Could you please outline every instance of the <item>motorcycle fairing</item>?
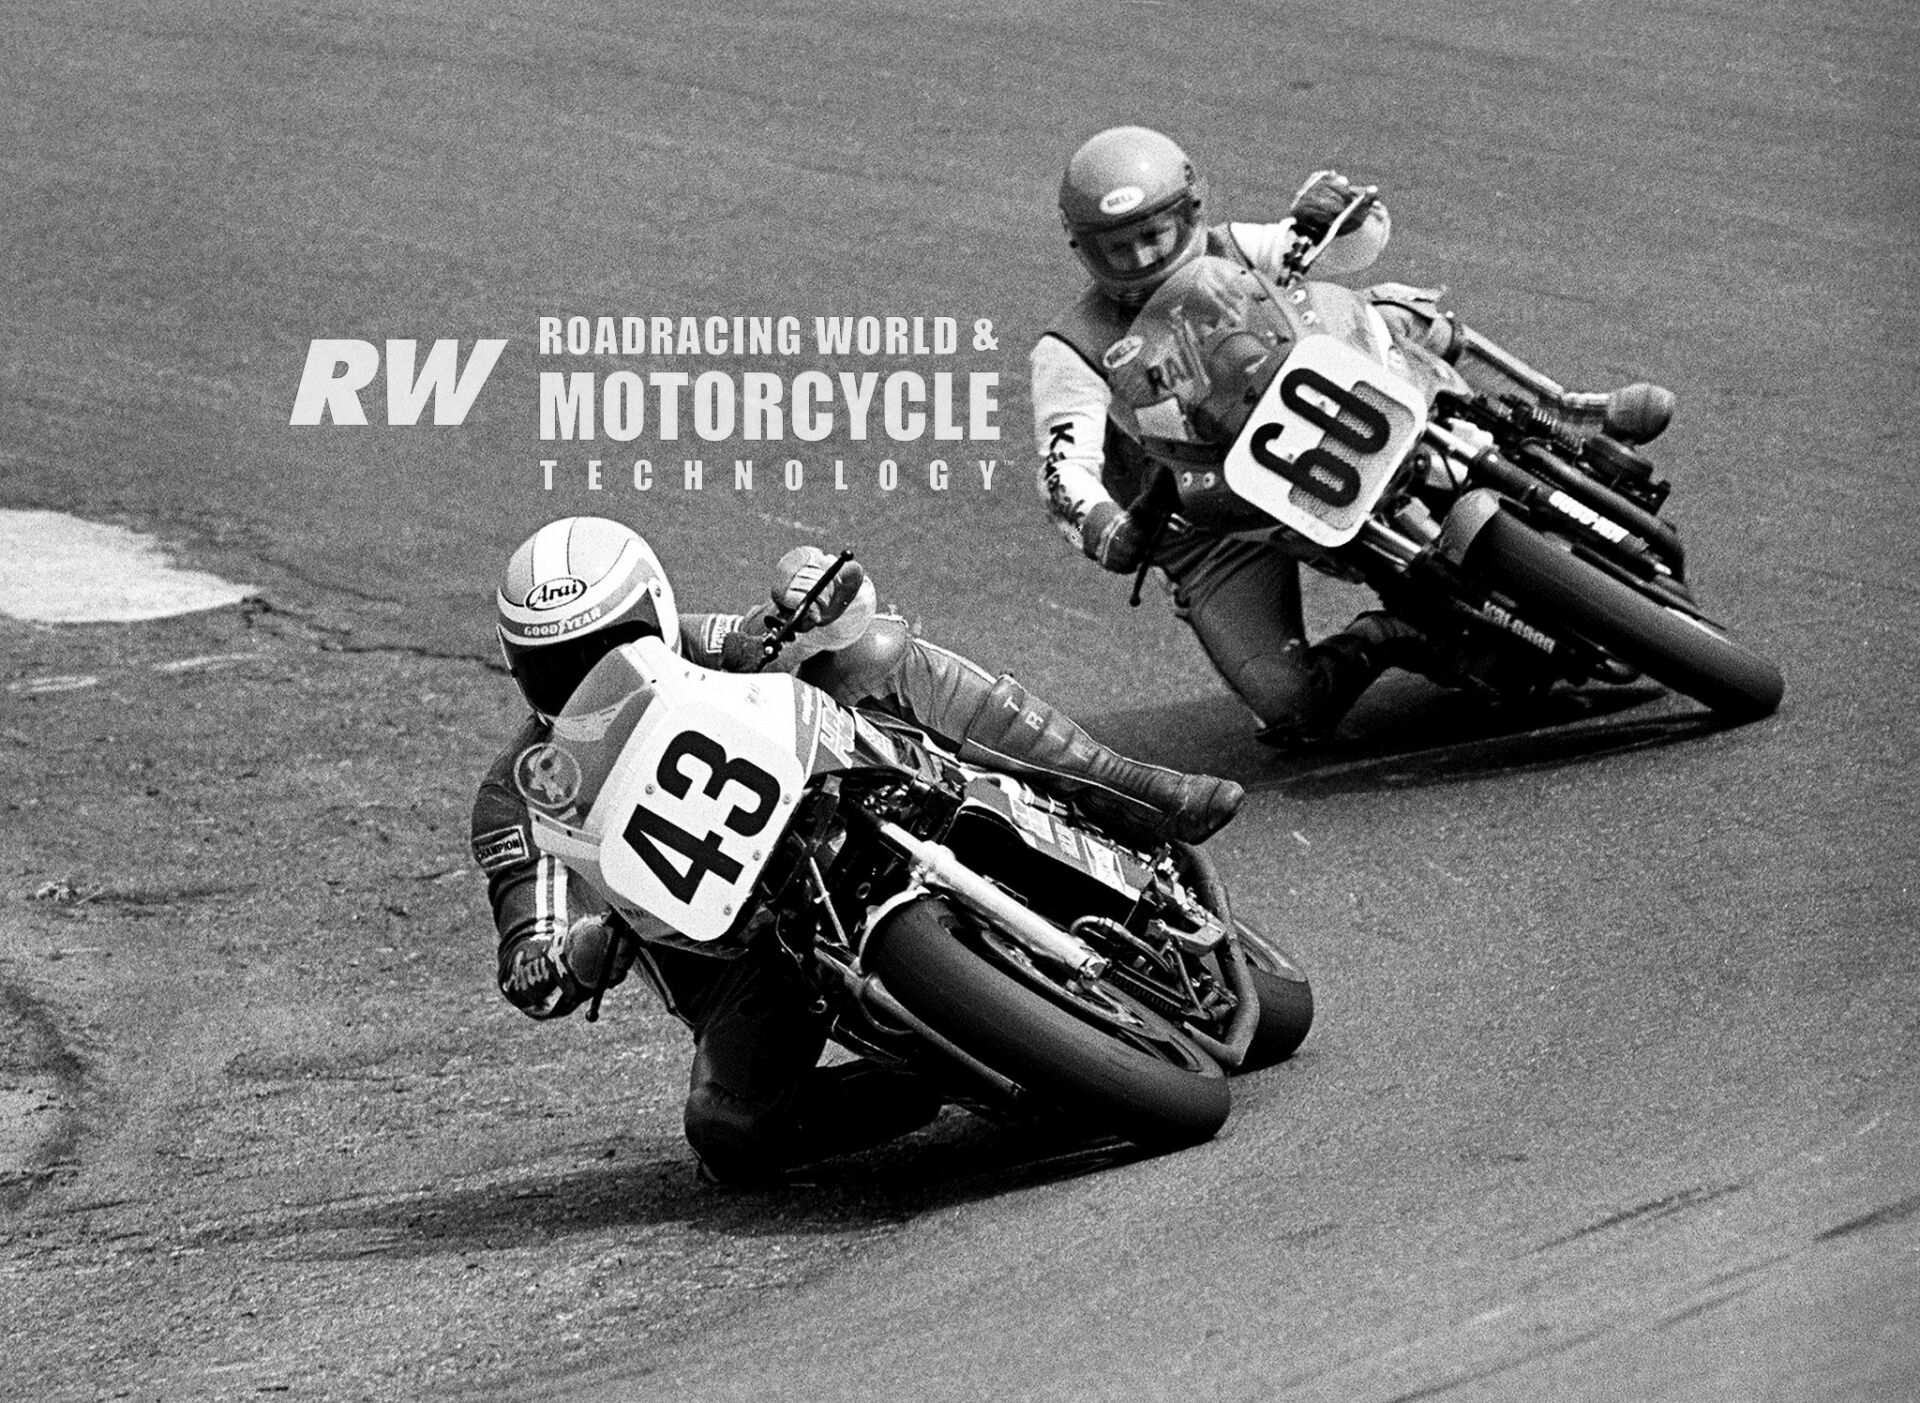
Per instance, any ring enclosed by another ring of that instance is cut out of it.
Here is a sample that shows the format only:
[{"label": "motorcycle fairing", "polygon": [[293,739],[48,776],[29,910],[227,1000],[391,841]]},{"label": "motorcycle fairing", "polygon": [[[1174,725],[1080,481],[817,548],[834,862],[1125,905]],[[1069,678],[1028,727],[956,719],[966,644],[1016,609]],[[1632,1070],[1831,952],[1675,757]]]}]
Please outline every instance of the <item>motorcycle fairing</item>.
[{"label": "motorcycle fairing", "polygon": [[1158,457],[1188,470],[1221,461],[1226,489],[1316,547],[1332,550],[1352,540],[1425,427],[1434,380],[1424,356],[1416,360],[1368,298],[1338,284],[1304,281],[1278,286],[1254,270],[1211,256],[1182,267],[1155,292],[1106,363],[1120,420]]},{"label": "motorcycle fairing", "polygon": [[818,703],[820,739],[810,766],[810,776],[878,767],[903,771],[923,779],[935,779],[940,773],[919,730],[903,722],[896,729],[876,723],[874,718],[860,711],[843,707],[822,691],[803,684],[803,694],[811,692]]},{"label": "motorcycle fairing", "polygon": [[[1298,342],[1262,393],[1225,458],[1225,481],[1234,492],[1317,545],[1335,549],[1353,539],[1427,425],[1427,396],[1403,375],[1340,336],[1309,333]],[[1383,323],[1377,330],[1383,349],[1392,346]]]},{"label": "motorcycle fairing", "polygon": [[791,815],[818,752],[824,716],[845,715],[823,693],[785,674],[725,674],[681,660],[659,640],[648,638],[616,649],[594,669],[557,720],[554,733],[583,776],[575,804],[566,810],[531,810],[534,842],[583,878],[644,937],[664,927],[693,942],[711,942],[726,934],[739,918]]}]

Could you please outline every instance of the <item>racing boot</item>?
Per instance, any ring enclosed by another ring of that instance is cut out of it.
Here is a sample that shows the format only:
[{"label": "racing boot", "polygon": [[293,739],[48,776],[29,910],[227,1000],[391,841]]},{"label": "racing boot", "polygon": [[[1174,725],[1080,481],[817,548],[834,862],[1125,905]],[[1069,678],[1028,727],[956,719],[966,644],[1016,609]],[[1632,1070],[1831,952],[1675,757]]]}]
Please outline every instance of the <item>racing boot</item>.
[{"label": "racing boot", "polygon": [[960,758],[1038,780],[1047,791],[1074,803],[1096,820],[1147,846],[1168,839],[1198,844],[1230,821],[1244,799],[1244,789],[1232,780],[1181,772],[1132,760],[1098,742],[1059,709],[1033,695],[1009,675],[996,679],[958,736]]},{"label": "racing boot", "polygon": [[964,759],[1028,777],[1146,847],[1168,838],[1197,843],[1221,828],[1241,805],[1245,791],[1232,781],[1135,762],[1097,742],[1060,710],[1030,693],[1011,676],[994,676],[962,656],[911,635],[903,620],[882,615],[860,640],[846,648],[808,661],[799,674],[846,704],[869,699],[937,734]]},{"label": "racing boot", "polygon": [[1306,703],[1299,715],[1267,724],[1254,733],[1257,742],[1285,753],[1328,740],[1342,719],[1374,681],[1391,666],[1437,678],[1444,672],[1444,657],[1425,635],[1401,618],[1381,610],[1359,614],[1346,628],[1301,653],[1301,667],[1306,676]]}]

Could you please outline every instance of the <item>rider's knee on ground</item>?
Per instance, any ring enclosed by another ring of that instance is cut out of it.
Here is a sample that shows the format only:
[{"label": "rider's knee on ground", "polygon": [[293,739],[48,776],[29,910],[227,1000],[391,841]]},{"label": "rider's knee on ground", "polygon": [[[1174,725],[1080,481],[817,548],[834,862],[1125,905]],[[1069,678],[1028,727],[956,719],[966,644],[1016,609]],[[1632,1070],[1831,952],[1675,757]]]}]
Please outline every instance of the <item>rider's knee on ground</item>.
[{"label": "rider's knee on ground", "polygon": [[1357,637],[1339,633],[1312,647],[1250,658],[1232,673],[1223,673],[1261,722],[1260,736],[1271,743],[1274,737],[1311,737],[1329,735],[1384,668]]},{"label": "rider's knee on ground", "polygon": [[1311,679],[1303,663],[1303,650],[1297,646],[1254,653],[1230,663],[1217,664],[1224,679],[1264,726],[1293,726],[1305,723],[1314,709],[1315,697]]},{"label": "rider's knee on ground", "polygon": [[797,1133],[791,1148],[792,1163],[798,1165],[873,1148],[919,1129],[937,1117],[945,1101],[939,1091],[923,1079],[860,1060],[815,1068],[800,1086],[796,1102]]},{"label": "rider's knee on ground", "polygon": [[684,1108],[684,1131],[688,1143],[713,1178],[725,1184],[765,1183],[778,1178],[785,1167],[788,1133],[786,1118],[769,1108],[753,1105],[710,1082],[693,1087]]}]

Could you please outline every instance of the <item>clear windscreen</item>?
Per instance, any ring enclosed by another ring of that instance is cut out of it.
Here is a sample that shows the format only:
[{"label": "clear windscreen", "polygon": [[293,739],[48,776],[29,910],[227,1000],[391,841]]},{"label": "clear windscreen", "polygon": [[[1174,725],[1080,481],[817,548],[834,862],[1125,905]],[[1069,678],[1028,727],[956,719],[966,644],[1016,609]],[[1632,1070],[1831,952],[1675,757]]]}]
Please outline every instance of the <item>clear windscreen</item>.
[{"label": "clear windscreen", "polygon": [[1293,345],[1294,333],[1272,284],[1253,271],[1227,259],[1207,255],[1188,264],[1166,281],[1146,303],[1125,336],[1108,351],[1105,364],[1115,398],[1130,410],[1144,439],[1224,450],[1238,434],[1252,408]]}]

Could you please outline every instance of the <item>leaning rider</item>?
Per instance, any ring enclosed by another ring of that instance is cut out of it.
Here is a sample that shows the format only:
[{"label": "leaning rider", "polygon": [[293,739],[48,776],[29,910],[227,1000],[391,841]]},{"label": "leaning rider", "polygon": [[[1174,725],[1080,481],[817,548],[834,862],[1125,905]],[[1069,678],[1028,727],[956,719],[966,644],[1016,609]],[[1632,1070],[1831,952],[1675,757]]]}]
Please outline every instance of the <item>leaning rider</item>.
[{"label": "leaning rider", "polygon": [[[827,1029],[796,963],[762,946],[716,954],[618,938],[605,909],[532,843],[528,805],[542,780],[537,761],[557,714],[594,664],[618,645],[651,635],[706,668],[740,671],[758,665],[769,628],[798,609],[832,564],[824,552],[801,546],[780,560],[770,601],[745,614],[678,615],[671,586],[651,547],[632,529],[608,519],[576,516],[546,524],[514,552],[496,596],[498,635],[509,670],[532,712],[481,782],[472,821],[473,855],[486,874],[498,935],[498,982],[504,997],[530,1016],[543,1020],[571,1014],[598,985],[619,980],[633,958],[696,1040],[684,1130],[708,1178],[727,1183],[771,1183],[788,1167],[881,1143],[927,1122],[940,1100],[918,1080],[860,1061],[818,1068]],[[1239,784],[1138,763],[1097,742],[1067,716],[1005,674],[995,678],[966,659],[910,634],[903,620],[876,612],[874,587],[856,562],[848,562],[795,621],[799,631],[776,663],[846,703],[876,704],[945,740],[961,758],[1021,774],[1140,842],[1201,841],[1229,821],[1244,796]],[[612,977],[581,979],[589,963]]]},{"label": "leaning rider", "polygon": [[[1104,357],[1125,336],[1146,299],[1178,269],[1202,255],[1228,258],[1274,278],[1298,235],[1321,241],[1339,218],[1340,228],[1314,265],[1315,276],[1352,274],[1372,265],[1388,241],[1392,223],[1385,205],[1334,171],[1319,171],[1296,193],[1287,217],[1277,223],[1206,223],[1207,185],[1181,147],[1160,132],[1127,125],[1100,132],[1072,153],[1059,188],[1060,214],[1071,246],[1093,281],[1039,338],[1031,353],[1032,399],[1041,464],[1038,483],[1054,523],[1073,545],[1108,571],[1130,575],[1150,559],[1168,579],[1176,614],[1191,627],[1218,673],[1259,720],[1258,740],[1282,748],[1326,737],[1380,673],[1392,665],[1427,672],[1441,665],[1417,630],[1389,612],[1369,611],[1312,647],[1306,643],[1297,562],[1276,545],[1233,539],[1173,516],[1159,538],[1124,505],[1140,500],[1152,470],[1142,446],[1109,411],[1113,402]],[[1649,441],[1665,427],[1672,410],[1671,392],[1645,385],[1586,398],[1594,407],[1589,428],[1631,445]],[[1453,326],[1434,306],[1438,294],[1385,283],[1368,291],[1389,321],[1439,352],[1449,353]]]}]

